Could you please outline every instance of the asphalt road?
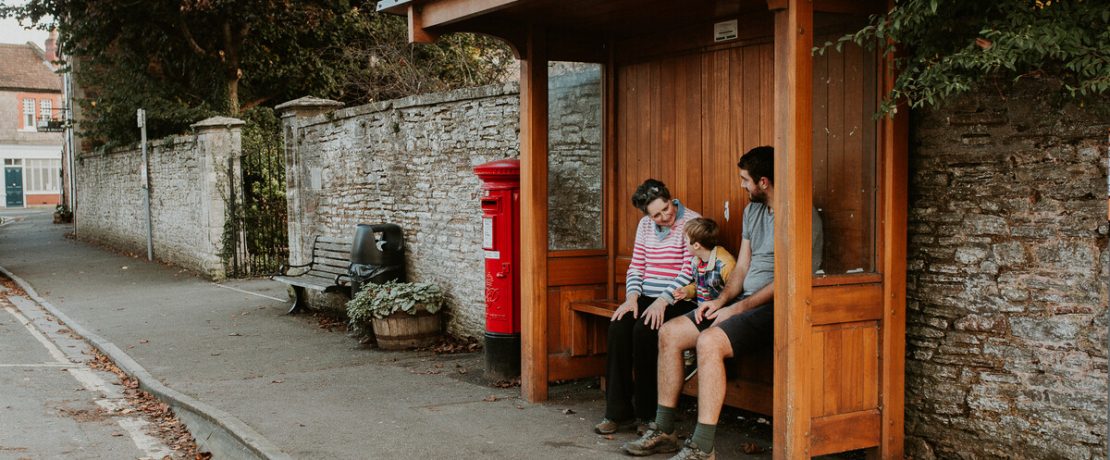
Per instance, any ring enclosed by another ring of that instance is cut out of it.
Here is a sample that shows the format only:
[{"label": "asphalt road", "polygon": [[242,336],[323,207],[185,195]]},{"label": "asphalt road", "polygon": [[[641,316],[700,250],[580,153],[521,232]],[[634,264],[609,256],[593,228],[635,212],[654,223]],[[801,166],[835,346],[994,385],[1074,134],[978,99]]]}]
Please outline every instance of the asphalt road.
[{"label": "asphalt road", "polygon": [[63,458],[71,459],[134,458],[160,459],[173,453],[165,444],[150,434],[150,421],[139,415],[123,396],[123,387],[115,374],[90,368],[86,363],[90,357],[90,349],[86,343],[72,336],[66,327],[50,316],[31,300],[0,285],[0,459],[30,459]]}]

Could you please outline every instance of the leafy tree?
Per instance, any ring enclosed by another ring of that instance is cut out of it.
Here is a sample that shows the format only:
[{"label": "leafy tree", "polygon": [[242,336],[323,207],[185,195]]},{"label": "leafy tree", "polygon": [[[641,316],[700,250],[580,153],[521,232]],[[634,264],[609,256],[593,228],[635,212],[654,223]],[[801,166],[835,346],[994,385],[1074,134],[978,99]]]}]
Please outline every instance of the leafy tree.
[{"label": "leafy tree", "polygon": [[895,102],[905,101],[911,108],[939,105],[949,98],[969,90],[985,77],[1005,77],[1018,78],[1046,76],[1060,79],[1069,95],[1079,97],[1104,95],[1110,87],[1110,5],[1104,0],[1010,0],[988,1],[940,0],[899,0],[886,15],[871,16],[868,26],[815,49],[817,53],[834,46],[838,49],[846,42],[878,47],[897,56],[895,65],[899,72],[895,85],[884,102],[883,112],[893,112]]},{"label": "leafy tree", "polygon": [[84,108],[83,134],[94,139],[124,143],[135,139],[134,114],[138,107],[147,108],[150,136],[157,137],[183,131],[189,124],[212,114],[238,115],[244,109],[275,104],[309,94],[360,104],[369,98],[390,97],[494,81],[502,75],[511,57],[506,48],[489,39],[471,36],[448,39],[425,50],[405,43],[405,37],[392,32],[405,25],[401,18],[374,12],[374,2],[353,0],[156,0],[141,3],[127,0],[32,0],[21,6],[0,5],[0,15],[32,21],[43,29],[57,25],[61,31],[60,48],[88,97],[81,102]]}]

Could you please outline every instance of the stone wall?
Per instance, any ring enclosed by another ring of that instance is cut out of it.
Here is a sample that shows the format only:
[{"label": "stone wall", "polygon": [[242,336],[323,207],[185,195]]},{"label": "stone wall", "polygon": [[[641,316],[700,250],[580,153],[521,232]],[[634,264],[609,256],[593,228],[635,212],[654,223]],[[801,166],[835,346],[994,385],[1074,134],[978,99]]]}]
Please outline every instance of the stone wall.
[{"label": "stone wall", "polygon": [[[224,277],[224,266],[220,255],[229,187],[229,159],[235,158],[235,166],[240,152],[240,120],[215,118],[198,123],[196,135],[171,137],[150,142],[148,146],[153,253],[156,259],[194,270],[213,278]],[[86,154],[78,159],[76,167],[77,203],[75,217],[76,233],[79,238],[101,243],[145,257],[147,250],[147,221],[142,184],[142,156],[140,148]]]},{"label": "stone wall", "polygon": [[289,203],[291,260],[307,261],[313,235],[351,238],[358,223],[393,223],[401,225],[405,237],[408,280],[434,282],[443,287],[449,297],[449,331],[457,335],[480,336],[484,328],[484,263],[481,240],[480,184],[472,169],[476,166],[493,160],[519,157],[519,100],[516,84],[466,89],[448,93],[424,95],[327,112],[327,108],[302,112],[301,117],[286,111],[285,126]]},{"label": "stone wall", "polygon": [[1110,260],[1103,193],[1107,186],[1107,139],[1110,117],[1094,115],[1090,107],[1055,99],[1056,83],[1022,80],[1014,88],[984,90],[966,97],[943,110],[915,114],[911,154],[906,401],[907,453],[918,459],[945,458],[1107,458],[1107,313]]},{"label": "stone wall", "polygon": [[[349,239],[358,223],[395,223],[402,226],[406,240],[407,275],[410,281],[432,281],[444,287],[449,299],[448,331],[457,335],[479,337],[485,329],[484,254],[481,247],[480,183],[472,171],[475,166],[494,160],[519,157],[519,91],[515,83],[418,96],[338,110],[327,101],[309,98],[283,104],[289,198],[291,260],[307,262],[312,239],[316,234]],[[562,249],[600,246],[600,72],[564,72],[552,80],[560,95],[550,140],[553,156],[552,207],[578,204],[567,212],[553,212],[552,241]],[[330,296],[312,296],[319,307],[340,308],[343,299]]]}]

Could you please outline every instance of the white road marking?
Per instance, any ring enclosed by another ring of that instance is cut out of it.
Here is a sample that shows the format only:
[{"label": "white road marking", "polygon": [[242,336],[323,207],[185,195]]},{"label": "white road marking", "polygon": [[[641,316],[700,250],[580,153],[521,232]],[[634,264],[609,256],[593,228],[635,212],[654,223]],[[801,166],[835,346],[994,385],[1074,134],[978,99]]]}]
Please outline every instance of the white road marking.
[{"label": "white road marking", "polygon": [[6,364],[0,363],[0,368],[66,368],[79,367],[79,365],[70,363],[40,363],[18,364]]},{"label": "white road marking", "polygon": [[6,306],[5,310],[15,317],[47,350],[57,362],[69,364],[70,362],[62,351],[52,342],[43,335],[38,329],[34,327],[33,323],[20,312],[11,306]]},{"label": "white road marking", "polygon": [[216,283],[211,283],[217,286],[238,292],[265,298],[281,302],[285,302],[289,299],[282,299],[262,294],[241,289]]},{"label": "white road marking", "polygon": [[[93,401],[112,414],[131,407],[127,402],[121,389],[108,383],[84,364],[71,362],[60,349],[41,332],[21,311],[11,305],[3,308],[18,320],[48,351],[57,362],[38,364],[0,364],[0,367],[54,367],[63,368],[89,391],[97,393],[104,397]],[[145,419],[137,417],[118,417],[112,417],[122,429],[127,432],[132,441],[145,455],[142,459],[156,460],[172,455],[173,451],[160,440],[146,433],[151,429],[151,424]]]}]

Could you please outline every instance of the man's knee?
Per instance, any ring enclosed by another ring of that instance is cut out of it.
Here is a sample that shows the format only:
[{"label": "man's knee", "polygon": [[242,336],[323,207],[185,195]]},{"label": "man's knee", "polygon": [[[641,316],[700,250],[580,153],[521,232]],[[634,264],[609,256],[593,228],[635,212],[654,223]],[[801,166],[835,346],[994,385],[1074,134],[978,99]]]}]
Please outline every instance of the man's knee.
[{"label": "man's knee", "polygon": [[699,360],[704,359],[723,359],[731,356],[731,344],[726,334],[719,327],[712,327],[702,332],[698,337],[696,347]]},{"label": "man's knee", "polygon": [[667,348],[677,346],[683,343],[689,342],[691,338],[698,336],[698,330],[686,316],[679,316],[664,323],[659,332],[659,342],[660,348]]}]

